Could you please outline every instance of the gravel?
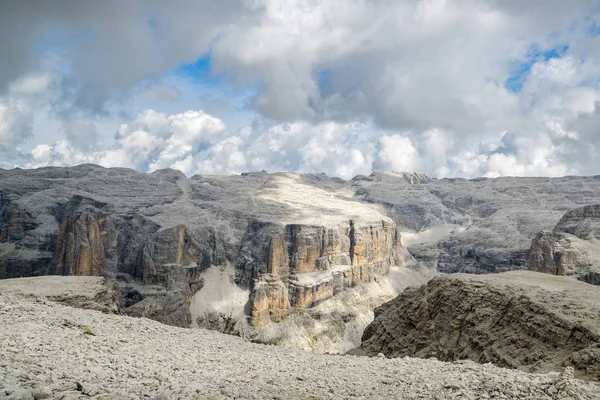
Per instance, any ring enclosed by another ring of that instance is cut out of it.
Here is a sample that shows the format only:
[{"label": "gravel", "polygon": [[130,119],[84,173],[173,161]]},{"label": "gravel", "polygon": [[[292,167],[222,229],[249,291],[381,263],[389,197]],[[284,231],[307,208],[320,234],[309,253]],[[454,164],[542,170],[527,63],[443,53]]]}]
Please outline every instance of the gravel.
[{"label": "gravel", "polygon": [[560,374],[537,375],[464,361],[452,363],[412,358],[387,359],[381,355],[373,358],[333,355],[320,355],[296,350],[250,343],[239,338],[201,329],[186,329],[163,325],[154,321],[73,308],[43,299],[34,299],[12,294],[0,294],[0,399],[89,399],[188,399],[324,399],[328,398],[477,399],[552,399],[556,398],[583,399],[600,398],[600,387],[597,383],[574,380],[570,368]]}]

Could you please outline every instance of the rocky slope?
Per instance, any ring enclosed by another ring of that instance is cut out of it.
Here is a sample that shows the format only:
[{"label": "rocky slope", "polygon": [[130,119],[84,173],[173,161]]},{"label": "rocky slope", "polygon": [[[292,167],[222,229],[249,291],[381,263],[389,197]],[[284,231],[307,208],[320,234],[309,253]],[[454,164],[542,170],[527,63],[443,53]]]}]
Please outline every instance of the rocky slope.
[{"label": "rocky slope", "polygon": [[74,307],[99,311],[106,313],[119,314],[120,310],[119,304],[120,300],[117,292],[111,288],[104,278],[100,277],[74,276],[43,276],[43,277],[0,280],[0,294],[26,296],[32,299],[41,300],[49,300]]},{"label": "rocky slope", "polygon": [[172,399],[306,399],[311,398],[398,399],[479,399],[483,398],[522,399],[597,399],[600,388],[597,384],[574,379],[568,369],[561,374],[536,375],[467,361],[452,363],[414,358],[395,359],[321,355],[273,346],[253,344],[239,338],[201,329],[191,330],[168,326],[146,319],[137,319],[72,308],[52,302],[20,297],[0,292],[0,378],[0,398],[7,399]]},{"label": "rocky slope", "polygon": [[[293,319],[310,328],[307,338],[320,336],[322,324],[361,330],[373,314],[360,307],[345,309],[341,296],[352,297],[351,292],[363,294],[362,304],[374,304],[392,298],[408,285],[420,284],[437,271],[485,273],[528,268],[530,243],[541,230],[552,229],[566,211],[600,201],[600,177],[465,179],[433,180],[421,174],[377,173],[346,181],[321,175],[249,173],[238,176],[186,176],[175,170],[160,170],[148,175],[121,168],[106,169],[92,164],[68,168],[43,168],[35,170],[0,170],[0,278],[30,277],[50,274],[103,277],[116,285],[122,311],[133,316],[145,316],[177,326],[204,326],[284,343],[285,331],[276,340],[275,325]],[[349,337],[341,328],[328,331],[334,341]],[[363,284],[369,288],[357,291]]]},{"label": "rocky slope", "polygon": [[[354,201],[344,182],[323,176],[255,173],[241,176],[195,177],[187,178],[177,171],[167,170],[144,174],[125,169],[105,169],[91,164],[72,168],[45,168],[29,171],[20,170],[0,171],[0,278],[46,275],[102,276],[116,285],[121,297],[121,311],[133,316],[144,316],[177,326],[197,325],[234,330],[262,327],[281,321],[291,314],[310,309],[344,291],[389,275],[390,268],[400,265],[400,235],[394,222],[377,206]],[[200,292],[210,279],[221,285],[220,292],[236,293],[232,298],[212,298]]]},{"label": "rocky slope", "polygon": [[375,173],[368,176],[354,177],[351,185],[358,200],[384,206],[388,215],[394,220],[402,234],[403,245],[407,246],[417,265],[435,268],[443,273],[484,273],[523,269],[528,269],[529,251],[532,239],[542,230],[552,230],[564,214],[572,209],[600,203],[600,176],[587,177],[539,178],[506,178],[449,179],[433,180],[418,174]]},{"label": "rocky slope", "polygon": [[523,271],[499,274],[475,275],[456,274],[435,278],[421,288],[407,290],[395,299],[376,309],[374,322],[365,329],[361,346],[353,352],[372,356],[382,353],[389,357],[415,356],[424,358],[433,357],[446,361],[468,359],[481,363],[493,363],[500,366],[538,372],[559,371],[566,366],[574,367],[576,376],[600,381],[600,288],[568,278]]},{"label": "rocky slope", "polygon": [[567,212],[556,225],[553,231],[542,231],[533,239],[530,254],[529,268],[533,271],[565,276],[572,276],[591,284],[600,285],[600,205],[590,205]]}]

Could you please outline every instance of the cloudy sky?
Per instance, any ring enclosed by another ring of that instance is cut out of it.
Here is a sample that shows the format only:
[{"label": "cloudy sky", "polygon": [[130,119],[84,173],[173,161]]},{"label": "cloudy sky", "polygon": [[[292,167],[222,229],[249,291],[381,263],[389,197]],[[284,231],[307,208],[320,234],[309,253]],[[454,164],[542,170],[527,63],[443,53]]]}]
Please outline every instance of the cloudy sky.
[{"label": "cloudy sky", "polygon": [[600,175],[600,0],[230,0],[208,1],[116,0],[94,1],[62,0],[0,0],[0,168],[92,163],[151,171],[169,167],[179,169],[188,175],[234,173],[257,170],[319,172],[347,178],[376,171],[421,171],[435,177]]}]

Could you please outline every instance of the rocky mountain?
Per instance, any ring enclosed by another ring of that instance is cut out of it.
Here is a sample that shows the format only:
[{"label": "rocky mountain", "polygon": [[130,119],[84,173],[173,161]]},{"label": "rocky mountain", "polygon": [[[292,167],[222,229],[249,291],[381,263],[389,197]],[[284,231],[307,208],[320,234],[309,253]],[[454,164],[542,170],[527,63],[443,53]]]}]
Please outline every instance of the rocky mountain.
[{"label": "rocky mountain", "polygon": [[[103,276],[119,296],[119,309],[127,315],[148,317],[177,326],[201,326],[245,335],[257,340],[327,351],[344,351],[358,343],[363,328],[373,319],[372,308],[397,295],[407,286],[422,284],[438,272],[485,273],[529,268],[531,242],[540,231],[552,229],[567,211],[600,202],[600,177],[461,179],[434,180],[417,173],[375,173],[346,181],[321,174],[257,173],[221,176],[195,176],[188,178],[178,171],[163,169],[147,175],[127,169],[82,165],[70,168],[55,168],[0,170],[0,278],[29,277],[43,275]],[[302,338],[290,339],[299,328],[307,330]]]},{"label": "rocky mountain", "polygon": [[402,234],[402,242],[408,249],[419,265],[431,267],[445,273],[488,273],[528,268],[531,241],[541,230],[552,230],[563,215],[573,209],[598,203],[600,199],[600,177],[526,178],[507,177],[494,179],[480,178],[469,180],[457,178],[453,179],[432,180],[421,175],[385,173],[374,173],[367,177],[355,177],[352,182],[356,197],[362,201],[382,205],[386,208],[386,214],[396,222]]},{"label": "rocky mountain", "polygon": [[[72,168],[45,168],[31,171],[17,170],[0,172],[1,211],[0,234],[0,279],[50,274],[104,277],[115,285],[122,298],[121,309],[129,315],[150,317],[173,325],[188,326],[195,324],[223,329],[235,317],[255,328],[279,322],[292,312],[311,308],[345,290],[387,275],[391,268],[400,264],[400,236],[394,221],[385,215],[379,206],[355,201],[345,182],[323,176],[255,173],[241,176],[195,177],[188,179],[178,171],[166,170],[143,174],[124,169],[105,169],[91,164]],[[207,289],[194,300],[194,296],[207,284],[221,286],[213,299],[206,298]]]},{"label": "rocky mountain", "polygon": [[529,268],[534,271],[558,275],[574,276],[579,279],[591,284],[600,285],[600,205],[590,205],[567,212],[556,225],[553,231],[541,231],[532,242],[530,254]]},{"label": "rocky mountain", "polygon": [[570,278],[553,276],[533,272],[518,271],[499,274],[477,275],[455,274],[435,278],[420,288],[408,289],[395,299],[375,309],[375,320],[365,330],[360,348],[353,350],[353,354],[374,356],[381,353],[389,357],[415,356],[425,358],[434,357],[440,360],[452,361],[465,359],[533,372],[559,371],[568,366],[574,367],[576,376],[600,381],[600,288]]}]

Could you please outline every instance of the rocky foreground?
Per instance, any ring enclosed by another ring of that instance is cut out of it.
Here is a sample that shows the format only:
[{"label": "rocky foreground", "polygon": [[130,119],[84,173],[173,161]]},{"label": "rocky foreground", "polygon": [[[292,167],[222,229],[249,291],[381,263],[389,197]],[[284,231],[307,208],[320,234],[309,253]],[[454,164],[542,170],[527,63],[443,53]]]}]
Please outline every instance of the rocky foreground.
[{"label": "rocky foreground", "polygon": [[500,274],[476,275],[457,274],[433,278],[426,286],[405,291],[398,297],[375,310],[375,320],[365,330],[361,346],[354,354],[373,355],[382,353],[389,357],[415,356],[424,358],[431,357],[447,361],[466,359],[534,372],[560,371],[567,366],[574,367],[576,376],[587,379],[600,380],[600,287],[581,282],[571,278],[524,271],[516,271]]},{"label": "rocky foreground", "polygon": [[333,398],[472,399],[491,398],[514,399],[599,399],[600,388],[597,384],[573,379],[571,369],[559,374],[536,375],[467,361],[451,363],[413,358],[394,359],[323,355],[246,342],[239,338],[201,329],[192,330],[169,326],[143,318],[139,319],[74,308],[39,298],[1,293],[0,301],[0,398],[13,399],[89,399],[187,398],[208,399],[311,399]]}]

